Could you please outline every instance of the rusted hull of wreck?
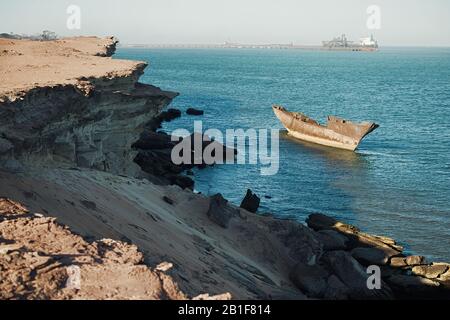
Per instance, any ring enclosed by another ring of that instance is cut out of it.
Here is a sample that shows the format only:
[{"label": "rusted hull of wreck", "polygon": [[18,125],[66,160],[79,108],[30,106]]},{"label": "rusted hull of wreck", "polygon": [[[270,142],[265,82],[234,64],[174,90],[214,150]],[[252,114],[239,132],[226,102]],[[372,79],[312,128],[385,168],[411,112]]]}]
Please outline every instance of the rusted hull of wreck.
[{"label": "rusted hull of wreck", "polygon": [[300,140],[336,148],[354,151],[365,136],[377,128],[379,126],[372,122],[355,123],[333,116],[329,116],[326,126],[321,125],[316,121],[300,113],[290,112],[280,106],[276,105],[272,107],[275,114],[287,130],[289,135]]}]

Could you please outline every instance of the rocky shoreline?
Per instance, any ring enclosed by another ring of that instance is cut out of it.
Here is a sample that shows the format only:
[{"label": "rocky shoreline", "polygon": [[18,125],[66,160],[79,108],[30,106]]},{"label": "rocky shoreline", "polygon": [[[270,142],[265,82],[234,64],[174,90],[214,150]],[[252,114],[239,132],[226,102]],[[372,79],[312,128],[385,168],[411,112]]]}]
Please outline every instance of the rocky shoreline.
[{"label": "rocky shoreline", "polygon": [[[147,63],[111,59],[117,41],[113,38],[83,37],[44,42],[0,39],[0,250],[0,299],[186,299],[190,297],[222,299],[341,299],[450,298],[450,264],[428,263],[422,256],[404,256],[402,247],[390,238],[366,234],[356,228],[321,214],[313,214],[306,220],[307,226],[297,222],[257,214],[257,196],[248,192],[240,208],[230,203],[220,195],[206,196],[192,192],[193,180],[183,173],[193,167],[171,164],[170,152],[174,144],[166,134],[157,131],[161,123],[181,114],[173,109],[162,112],[177,94],[138,82]],[[380,267],[380,289],[368,289],[369,266]],[[81,288],[71,286],[73,266],[78,267],[81,277]],[[199,109],[190,114],[201,115]]]}]

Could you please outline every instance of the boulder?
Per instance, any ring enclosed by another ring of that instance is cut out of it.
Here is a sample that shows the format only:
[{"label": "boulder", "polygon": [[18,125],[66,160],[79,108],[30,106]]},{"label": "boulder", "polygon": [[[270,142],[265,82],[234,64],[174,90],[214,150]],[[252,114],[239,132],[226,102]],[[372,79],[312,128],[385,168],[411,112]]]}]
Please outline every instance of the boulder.
[{"label": "boulder", "polygon": [[170,149],[166,150],[144,150],[139,152],[135,157],[134,162],[139,165],[142,170],[150,174],[157,176],[165,176],[175,174],[179,174],[183,171],[183,167],[174,164],[171,160],[170,153]]},{"label": "boulder", "polygon": [[210,201],[209,208],[207,212],[207,215],[211,221],[224,228],[228,228],[230,219],[239,215],[238,209],[232,207],[228,205],[228,202],[220,193],[210,197]]},{"label": "boulder", "polygon": [[331,275],[328,279],[326,289],[323,298],[324,298],[328,300],[347,300],[349,297],[349,288],[336,276],[335,275]]},{"label": "boulder", "polygon": [[407,256],[405,259],[406,264],[409,266],[423,265],[426,264],[426,260],[425,257],[421,256],[414,255],[412,256]]},{"label": "boulder", "polygon": [[172,148],[176,143],[171,141],[171,136],[163,133],[159,133],[147,130],[145,130],[141,135],[139,140],[132,145],[133,148],[138,149],[146,150],[159,149],[163,149]]},{"label": "boulder", "polygon": [[419,276],[422,276],[429,279],[435,279],[439,277],[440,275],[445,273],[448,269],[448,265],[444,264],[431,264],[433,265],[428,265],[414,266],[412,269],[412,273]]},{"label": "boulder", "polygon": [[345,286],[349,289],[348,294],[351,299],[393,299],[393,294],[388,285],[381,280],[381,289],[369,289],[366,282],[371,274],[368,274],[364,268],[352,257],[350,253],[343,251],[331,251],[325,253],[322,260],[327,265],[328,269],[333,271],[333,272]]},{"label": "boulder", "polygon": [[310,215],[306,220],[307,225],[311,228],[317,231],[324,230],[334,230],[347,236],[350,240],[349,245],[352,247],[360,247],[365,246],[382,248],[391,256],[399,255],[403,248],[395,243],[395,240],[385,237],[367,234],[361,231],[354,226],[340,222],[333,218],[319,213],[315,213]]},{"label": "boulder", "polygon": [[351,255],[357,260],[364,265],[386,265],[388,262],[390,257],[390,253],[397,253],[395,252],[386,252],[386,250],[374,247],[358,247],[351,250]]},{"label": "boulder", "polygon": [[153,118],[146,124],[146,128],[150,130],[151,131],[155,131],[160,128],[161,128],[161,123],[164,122],[169,122],[179,117],[181,117],[181,111],[177,109],[171,108],[170,108],[165,111],[161,112],[160,114]]},{"label": "boulder", "polygon": [[259,206],[260,202],[260,198],[249,189],[247,189],[247,192],[245,196],[240,205],[240,207],[250,212],[255,213],[257,210]]},{"label": "boulder", "polygon": [[399,298],[431,298],[435,296],[439,297],[439,282],[421,277],[412,275],[397,274],[385,279],[396,293]]},{"label": "boulder", "polygon": [[387,278],[393,275],[399,274],[403,274],[405,270],[397,268],[393,268],[389,265],[388,264],[386,265],[382,265],[378,266],[380,267],[381,277],[384,278],[382,279]]},{"label": "boulder", "polygon": [[286,246],[290,258],[298,263],[302,262],[309,265],[315,265],[321,257],[323,253],[322,245],[318,239],[316,233],[309,228],[295,221],[276,219],[267,220],[268,230],[269,233],[277,238],[280,242]]},{"label": "boulder", "polygon": [[[180,140],[180,146],[185,150],[189,150],[190,156],[186,159],[188,163],[201,168],[207,165],[212,165],[216,163],[222,163],[233,162],[236,154],[237,154],[237,150],[226,146],[206,135],[201,133],[194,132],[190,135]],[[216,151],[221,153],[216,154]],[[209,157],[205,158],[205,156]]]},{"label": "boulder", "polygon": [[318,265],[312,265],[312,266],[302,263],[298,263],[293,269],[290,274],[290,278],[293,283],[304,293],[309,297],[319,298],[323,297],[324,294],[327,287],[327,278],[329,277],[329,273],[322,267]]},{"label": "boulder", "polygon": [[333,230],[321,230],[317,232],[317,233],[319,241],[323,244],[323,249],[328,251],[331,250],[343,250],[347,249],[348,238],[340,233]]},{"label": "boulder", "polygon": [[389,264],[390,266],[398,268],[402,268],[408,266],[408,264],[406,262],[406,257],[392,257]]},{"label": "boulder", "polygon": [[338,222],[337,220],[331,217],[319,213],[315,213],[310,215],[309,216],[306,220],[307,225],[311,228],[317,231],[322,230],[329,230],[334,228]]},{"label": "boulder", "polygon": [[447,271],[443,273],[439,276],[438,280],[441,281],[447,282],[447,287],[450,283],[450,264],[446,264],[448,267]]},{"label": "boulder", "polygon": [[205,111],[193,108],[189,108],[186,110],[186,114],[190,115],[194,115],[198,116],[199,115],[203,115]]},{"label": "boulder", "polygon": [[[220,163],[233,160],[237,153],[236,149],[229,148],[219,143],[200,133],[194,133],[187,137],[178,139],[178,141],[172,141],[172,137],[164,133],[158,133],[147,130],[141,135],[139,140],[133,144],[133,148],[139,149],[134,161],[143,171],[157,177],[163,178],[168,183],[178,185],[183,188],[193,189],[194,183],[191,178],[181,175],[183,171],[192,169],[194,167],[203,168],[216,162]],[[172,151],[175,146],[179,147],[178,151],[182,154],[188,152],[182,164],[175,164],[172,160]],[[209,159],[213,161],[207,161],[203,158],[206,148],[208,148],[207,154],[214,156],[216,150],[222,151],[222,158],[218,154],[216,159]],[[201,152],[196,152],[194,143],[200,143]],[[188,171],[187,174],[192,175],[193,171]]]},{"label": "boulder", "polygon": [[177,109],[173,108],[170,108],[165,111],[161,112],[159,116],[157,117],[162,121],[169,122],[179,117],[181,117],[181,111]]},{"label": "boulder", "polygon": [[412,255],[413,256],[401,257],[403,256],[396,257],[392,257],[389,264],[393,267],[400,268],[405,268],[414,266],[427,265],[426,259],[422,256]]}]

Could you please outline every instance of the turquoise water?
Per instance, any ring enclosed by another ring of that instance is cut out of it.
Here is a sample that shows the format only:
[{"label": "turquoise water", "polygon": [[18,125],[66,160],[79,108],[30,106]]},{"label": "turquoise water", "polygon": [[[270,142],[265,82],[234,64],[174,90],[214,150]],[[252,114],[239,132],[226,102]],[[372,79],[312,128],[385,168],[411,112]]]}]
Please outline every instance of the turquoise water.
[{"label": "turquoise water", "polygon": [[190,106],[206,110],[203,118],[185,116],[164,126],[167,132],[180,127],[193,131],[193,120],[202,119],[205,128],[283,128],[271,111],[271,104],[278,103],[293,111],[301,111],[320,121],[324,121],[328,113],[356,120],[372,120],[380,124],[380,128],[366,138],[355,153],[327,148],[294,141],[280,133],[280,172],[273,176],[261,176],[258,165],[223,165],[196,171],[196,190],[209,194],[220,192],[237,205],[249,187],[262,197],[261,211],[302,221],[312,212],[322,212],[358,226],[365,231],[393,237],[406,247],[408,252],[423,254],[434,260],[450,260],[450,49],[386,48],[376,53],[279,50],[219,49],[204,50],[188,49],[119,49],[115,57],[148,61],[150,65],[141,80],[182,94],[171,104],[183,110]]}]

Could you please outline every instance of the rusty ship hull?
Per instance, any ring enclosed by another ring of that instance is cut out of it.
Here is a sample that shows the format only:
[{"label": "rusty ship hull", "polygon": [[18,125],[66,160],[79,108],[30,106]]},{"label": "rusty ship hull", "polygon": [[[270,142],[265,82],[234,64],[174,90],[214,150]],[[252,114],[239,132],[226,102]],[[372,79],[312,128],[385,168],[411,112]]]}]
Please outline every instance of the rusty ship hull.
[{"label": "rusty ship hull", "polygon": [[327,122],[326,126],[320,124],[314,120],[301,113],[291,112],[280,106],[276,105],[272,107],[275,114],[287,130],[289,135],[300,140],[341,149],[354,151],[358,146],[363,138],[380,126],[373,122],[366,122],[356,123],[334,116],[328,116]]}]

